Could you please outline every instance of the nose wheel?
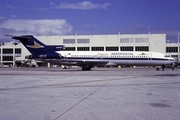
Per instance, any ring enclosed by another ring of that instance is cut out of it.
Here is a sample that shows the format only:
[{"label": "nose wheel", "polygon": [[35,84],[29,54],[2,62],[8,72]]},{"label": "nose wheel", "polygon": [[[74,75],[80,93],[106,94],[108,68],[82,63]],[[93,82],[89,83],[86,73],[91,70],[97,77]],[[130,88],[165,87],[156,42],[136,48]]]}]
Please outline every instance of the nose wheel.
[{"label": "nose wheel", "polygon": [[155,67],[156,71],[160,71],[161,67],[162,66],[157,66]]},{"label": "nose wheel", "polygon": [[159,71],[160,69],[161,68],[156,68],[156,71]]}]

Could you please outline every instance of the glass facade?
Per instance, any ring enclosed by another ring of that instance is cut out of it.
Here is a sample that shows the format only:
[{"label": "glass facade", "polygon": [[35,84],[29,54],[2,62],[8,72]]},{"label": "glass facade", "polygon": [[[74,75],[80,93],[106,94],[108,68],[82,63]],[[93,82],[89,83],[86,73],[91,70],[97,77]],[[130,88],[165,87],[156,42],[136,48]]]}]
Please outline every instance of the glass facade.
[{"label": "glass facade", "polygon": [[13,64],[14,60],[13,56],[14,57],[20,57],[22,53],[22,49],[20,48],[1,48],[0,51],[1,55],[0,53],[0,60],[1,62],[5,62],[7,64]]},{"label": "glass facade", "polygon": [[2,59],[4,61],[13,61],[13,56],[3,56]]},{"label": "glass facade", "polygon": [[75,51],[76,50],[75,47],[65,47],[65,51]]},{"label": "glass facade", "polygon": [[77,47],[77,51],[90,51],[90,48],[88,47]]},{"label": "glass facade", "polygon": [[11,48],[7,48],[3,49],[3,52],[1,53],[6,54],[13,54],[13,49]]},{"label": "glass facade", "polygon": [[133,43],[133,38],[120,38],[120,43]]},{"label": "glass facade", "polygon": [[119,47],[113,46],[115,47],[106,47],[106,51],[119,51]]},{"label": "glass facade", "polygon": [[15,54],[21,54],[21,48],[15,48]]},{"label": "glass facade", "polygon": [[169,53],[177,53],[178,51],[178,47],[166,47],[166,52]]},{"label": "glass facade", "polygon": [[104,51],[104,47],[91,47],[91,51]]},{"label": "glass facade", "polygon": [[63,39],[63,44],[75,44],[75,39]]},{"label": "glass facade", "polygon": [[149,46],[136,46],[135,49],[135,51],[149,51]]},{"label": "glass facade", "polygon": [[90,40],[88,39],[77,39],[77,43],[80,44],[90,43]]},{"label": "glass facade", "polygon": [[149,43],[149,38],[135,38],[135,43]]},{"label": "glass facade", "polygon": [[120,51],[133,51],[133,46],[122,46],[124,47],[120,47]]}]

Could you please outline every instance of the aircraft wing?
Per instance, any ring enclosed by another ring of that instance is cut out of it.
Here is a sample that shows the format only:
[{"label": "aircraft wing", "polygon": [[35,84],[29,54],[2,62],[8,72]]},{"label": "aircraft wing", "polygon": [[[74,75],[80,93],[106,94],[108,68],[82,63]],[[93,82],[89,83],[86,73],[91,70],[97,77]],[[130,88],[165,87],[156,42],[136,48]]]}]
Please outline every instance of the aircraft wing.
[{"label": "aircraft wing", "polygon": [[97,59],[97,60],[92,59],[94,60],[89,59],[85,60],[87,59],[77,59],[79,60],[75,59],[64,59],[62,60],[61,58],[61,62],[64,63],[68,62],[69,63],[73,63],[78,66],[92,65],[93,66],[101,66],[101,65],[105,66],[109,61],[105,60],[101,60]]},{"label": "aircraft wing", "polygon": [[58,65],[69,65],[72,66],[70,65],[78,66],[82,66],[80,67],[87,66],[104,66],[110,61],[104,60],[97,60],[99,59],[95,60],[91,60],[87,59],[89,60],[79,59],[43,59],[41,60],[47,63],[49,62],[50,63]]}]

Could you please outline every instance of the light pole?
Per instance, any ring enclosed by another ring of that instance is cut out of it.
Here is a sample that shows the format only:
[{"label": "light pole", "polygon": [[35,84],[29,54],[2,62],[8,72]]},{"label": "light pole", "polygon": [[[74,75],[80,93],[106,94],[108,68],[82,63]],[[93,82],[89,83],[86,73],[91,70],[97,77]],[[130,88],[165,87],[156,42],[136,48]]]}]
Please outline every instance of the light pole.
[{"label": "light pole", "polygon": [[180,48],[179,43],[180,43],[179,38],[180,32],[178,32],[177,36],[178,34],[178,58],[177,56],[178,60],[177,62],[179,65],[179,50],[180,52],[179,46]]},{"label": "light pole", "polygon": [[11,66],[15,67],[15,40],[14,38],[13,45],[13,65]]}]

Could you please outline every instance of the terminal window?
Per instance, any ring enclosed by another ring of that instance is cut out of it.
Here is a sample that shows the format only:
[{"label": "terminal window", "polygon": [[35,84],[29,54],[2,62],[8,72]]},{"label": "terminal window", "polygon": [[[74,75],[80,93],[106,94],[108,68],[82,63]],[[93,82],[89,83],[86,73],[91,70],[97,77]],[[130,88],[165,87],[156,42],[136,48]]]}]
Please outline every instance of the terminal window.
[{"label": "terminal window", "polygon": [[124,47],[120,47],[120,51],[133,51],[133,46],[122,46]]},{"label": "terminal window", "polygon": [[16,48],[15,50],[15,54],[21,54],[21,48]]},{"label": "terminal window", "polygon": [[119,51],[119,47],[106,47],[106,51]]},{"label": "terminal window", "polygon": [[3,54],[13,54],[13,49],[3,49]]},{"label": "terminal window", "polygon": [[104,47],[91,47],[91,51],[104,51]]},{"label": "terminal window", "polygon": [[171,57],[178,57],[178,55],[171,55]]},{"label": "terminal window", "polygon": [[75,39],[63,39],[63,44],[75,44]]},{"label": "terminal window", "polygon": [[90,40],[88,39],[77,39],[77,43],[81,43],[79,44],[83,43],[81,44],[86,43],[90,43]]},{"label": "terminal window", "polygon": [[149,43],[149,38],[135,38],[135,43]]},{"label": "terminal window", "polygon": [[13,61],[13,56],[3,56],[2,59],[3,57],[3,61]]},{"label": "terminal window", "polygon": [[169,53],[177,53],[178,51],[178,47],[166,47],[166,52]]},{"label": "terminal window", "polygon": [[89,51],[90,50],[89,47],[77,47],[77,51]]},{"label": "terminal window", "polygon": [[149,47],[147,46],[136,46],[135,49],[135,51],[149,51]]},{"label": "terminal window", "polygon": [[133,38],[120,38],[120,43],[133,43]]},{"label": "terminal window", "polygon": [[65,47],[65,51],[75,51],[75,47]]}]

